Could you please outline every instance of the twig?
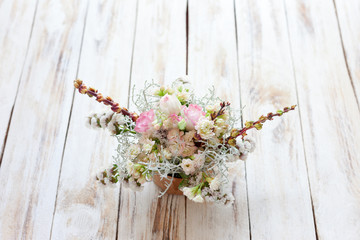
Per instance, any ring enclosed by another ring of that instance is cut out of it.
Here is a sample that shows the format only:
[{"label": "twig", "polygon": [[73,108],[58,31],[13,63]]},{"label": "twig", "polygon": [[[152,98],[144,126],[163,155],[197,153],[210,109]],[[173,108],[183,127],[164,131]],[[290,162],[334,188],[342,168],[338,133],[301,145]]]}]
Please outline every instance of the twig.
[{"label": "twig", "polygon": [[114,102],[111,97],[106,97],[104,98],[102,94],[97,92],[99,91],[95,89],[87,86],[83,84],[83,81],[79,80],[75,80],[74,83],[74,87],[82,94],[86,94],[90,97],[96,97],[96,101],[97,101],[106,105],[110,105],[111,106],[111,110],[115,112],[116,113],[121,113],[126,116],[129,116],[132,120],[135,123],[138,117],[138,114],[129,112],[129,110],[125,108],[121,108],[118,103]]},{"label": "twig", "polygon": [[243,139],[246,135],[246,131],[250,129],[255,128],[258,130],[261,130],[264,122],[268,120],[272,120],[272,118],[276,116],[280,116],[284,113],[288,112],[295,109],[296,105],[294,105],[289,108],[290,107],[286,107],[282,110],[279,110],[275,113],[268,113],[267,116],[261,116],[258,121],[252,122],[254,121],[248,121],[245,123],[245,127],[240,130],[238,129],[232,129],[230,136],[226,139],[226,143],[230,145],[235,146],[236,144],[236,140],[235,140],[238,136],[242,136]]}]

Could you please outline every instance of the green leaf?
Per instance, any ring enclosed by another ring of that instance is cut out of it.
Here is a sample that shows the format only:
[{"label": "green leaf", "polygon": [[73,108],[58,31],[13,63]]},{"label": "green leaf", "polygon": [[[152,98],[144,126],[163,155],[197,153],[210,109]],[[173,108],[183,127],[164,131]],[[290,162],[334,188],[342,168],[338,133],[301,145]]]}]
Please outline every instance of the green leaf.
[{"label": "green leaf", "polygon": [[257,124],[254,125],[254,126],[257,130],[261,130],[263,125],[264,124],[259,123]]},{"label": "green leaf", "polygon": [[184,173],[179,173],[179,174],[183,179],[187,179],[190,177]]},{"label": "green leaf", "polygon": [[180,183],[178,188],[181,189],[183,187],[187,186],[188,184],[188,179],[183,179]]},{"label": "green leaf", "polygon": [[247,128],[249,128],[254,125],[252,124],[255,122],[251,121],[247,121],[245,124],[246,129]]}]

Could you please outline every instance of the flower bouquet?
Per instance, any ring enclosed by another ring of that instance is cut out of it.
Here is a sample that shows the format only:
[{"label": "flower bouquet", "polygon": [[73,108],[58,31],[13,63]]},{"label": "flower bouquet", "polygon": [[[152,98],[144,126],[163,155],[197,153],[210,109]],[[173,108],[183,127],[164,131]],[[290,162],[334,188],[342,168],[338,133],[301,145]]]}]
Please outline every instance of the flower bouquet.
[{"label": "flower bouquet", "polygon": [[260,130],[264,122],[289,111],[294,110],[296,106],[287,107],[282,110],[262,116],[256,121],[247,121],[244,127],[238,128],[234,126],[240,121],[240,112],[231,108],[230,103],[226,102],[215,96],[213,87],[205,96],[196,97],[184,77],[173,82],[171,86],[165,87],[152,82],[146,82],[143,90],[136,94],[133,88],[132,100],[140,115],[120,106],[109,97],[105,97],[95,89],[86,87],[81,80],[74,81],[74,85],[81,94],[86,94],[90,97],[95,97],[97,101],[110,107],[111,111],[90,115],[85,122],[89,127],[107,129],[118,141],[117,153],[114,157],[114,163],[110,169],[104,171],[97,178],[102,184],[122,182],[124,186],[128,186],[134,190],[141,190],[146,182],[153,181],[162,189],[161,196],[167,192],[173,194],[182,194],[196,202],[215,202],[225,204],[231,204],[234,199],[229,186],[229,169],[232,163],[243,160],[255,149],[255,143],[253,139],[247,136],[247,131],[254,128]]}]

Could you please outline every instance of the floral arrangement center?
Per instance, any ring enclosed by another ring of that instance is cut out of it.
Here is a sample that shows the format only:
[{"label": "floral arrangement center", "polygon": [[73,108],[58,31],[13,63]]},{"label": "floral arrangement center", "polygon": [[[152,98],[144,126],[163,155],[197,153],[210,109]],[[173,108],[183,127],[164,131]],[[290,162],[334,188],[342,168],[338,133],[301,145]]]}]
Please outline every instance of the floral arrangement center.
[{"label": "floral arrangement center", "polygon": [[163,179],[167,179],[164,184],[160,184],[163,190],[161,196],[174,187],[173,180],[180,180],[176,190],[195,202],[213,202],[230,205],[234,200],[229,183],[229,168],[232,163],[246,159],[249,153],[253,152],[255,148],[255,141],[247,135],[247,131],[254,128],[260,130],[265,122],[294,109],[295,105],[261,117],[256,121],[247,121],[244,127],[238,128],[234,126],[240,122],[240,111],[232,109],[230,103],[222,100],[215,96],[213,87],[204,97],[196,97],[185,80],[181,78],[174,81],[170,87],[161,86],[153,82],[146,82],[144,88],[137,94],[133,91],[132,100],[140,115],[121,106],[109,97],[105,97],[95,89],[87,87],[81,80],[75,80],[74,85],[81,94],[86,94],[90,97],[95,97],[97,101],[110,107],[109,111],[90,115],[85,122],[89,127],[99,129],[108,129],[112,136],[116,137],[118,141],[117,153],[114,157],[114,165],[109,169],[104,171],[97,179],[104,184],[122,181],[124,185],[134,190],[141,190],[145,183],[157,179],[156,184]]}]

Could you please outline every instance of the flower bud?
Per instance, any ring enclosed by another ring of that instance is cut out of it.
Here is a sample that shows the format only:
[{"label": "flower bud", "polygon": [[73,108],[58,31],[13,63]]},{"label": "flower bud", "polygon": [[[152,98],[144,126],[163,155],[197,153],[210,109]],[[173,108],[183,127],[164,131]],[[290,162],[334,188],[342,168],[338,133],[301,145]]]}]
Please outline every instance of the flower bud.
[{"label": "flower bud", "polygon": [[178,128],[183,131],[185,130],[186,126],[186,121],[187,120],[183,119],[179,122],[178,123]]},{"label": "flower bud", "polygon": [[174,95],[169,95],[167,94],[161,98],[160,101],[160,110],[167,115],[176,114],[176,115],[180,113],[181,109],[181,104],[177,97]]}]

